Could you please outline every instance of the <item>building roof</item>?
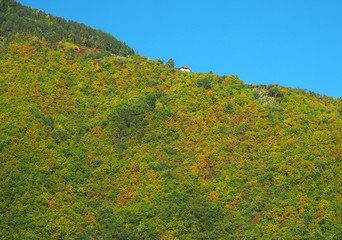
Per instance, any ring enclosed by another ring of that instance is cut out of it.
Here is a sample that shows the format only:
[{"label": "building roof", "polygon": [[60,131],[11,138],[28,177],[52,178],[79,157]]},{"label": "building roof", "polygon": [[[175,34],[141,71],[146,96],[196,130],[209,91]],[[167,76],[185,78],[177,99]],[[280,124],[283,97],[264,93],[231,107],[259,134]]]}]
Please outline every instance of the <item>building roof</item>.
[{"label": "building roof", "polygon": [[179,69],[180,70],[187,71],[191,72],[191,70],[186,66],[184,66]]}]

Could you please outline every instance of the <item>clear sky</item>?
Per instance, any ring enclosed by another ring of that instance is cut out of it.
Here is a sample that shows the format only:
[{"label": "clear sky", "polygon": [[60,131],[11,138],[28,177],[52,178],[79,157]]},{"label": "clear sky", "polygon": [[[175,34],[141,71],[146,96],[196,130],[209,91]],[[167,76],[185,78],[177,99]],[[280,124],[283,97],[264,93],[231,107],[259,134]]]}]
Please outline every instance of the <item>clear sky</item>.
[{"label": "clear sky", "polygon": [[194,72],[211,72],[221,75],[238,75],[240,79],[249,84],[278,84],[282,86],[304,89],[336,98],[342,97],[342,0],[250,0],[172,1],[130,0],[119,1],[113,0],[60,0],[56,1],[38,0],[18,0],[23,4],[66,19],[76,21],[111,34],[120,40],[125,42],[137,52],[152,59],[160,58],[166,61],[171,58],[175,61],[176,68],[186,65]]}]

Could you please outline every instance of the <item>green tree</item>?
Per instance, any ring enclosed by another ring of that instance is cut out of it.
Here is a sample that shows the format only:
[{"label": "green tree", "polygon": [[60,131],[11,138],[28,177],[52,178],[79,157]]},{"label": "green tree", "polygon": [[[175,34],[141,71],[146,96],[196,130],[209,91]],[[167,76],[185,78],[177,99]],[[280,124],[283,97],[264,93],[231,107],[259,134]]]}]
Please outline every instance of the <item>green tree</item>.
[{"label": "green tree", "polygon": [[175,64],[173,59],[171,58],[167,61],[166,66],[166,67],[170,68],[174,68],[174,66]]},{"label": "green tree", "polygon": [[164,64],[164,60],[159,58],[156,58],[155,61],[160,64],[163,65]]},{"label": "green tree", "polygon": [[9,2],[11,1],[7,0],[1,0],[0,3],[0,12],[6,12],[8,8]]},{"label": "green tree", "polygon": [[207,78],[202,78],[204,79],[199,79],[197,82],[197,86],[200,87],[202,87],[206,89],[210,89],[211,87],[211,80]]}]

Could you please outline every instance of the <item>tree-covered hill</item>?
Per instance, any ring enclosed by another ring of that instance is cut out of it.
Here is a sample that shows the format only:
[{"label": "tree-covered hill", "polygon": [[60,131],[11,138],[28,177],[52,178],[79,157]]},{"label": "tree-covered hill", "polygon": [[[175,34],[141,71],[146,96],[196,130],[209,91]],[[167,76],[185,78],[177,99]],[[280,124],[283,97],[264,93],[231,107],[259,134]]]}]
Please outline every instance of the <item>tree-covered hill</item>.
[{"label": "tree-covered hill", "polygon": [[36,37],[18,37],[0,50],[0,239],[7,239],[342,239],[342,181],[341,177],[342,131],[342,99],[336,100],[300,90],[275,86],[247,86],[235,76],[219,76],[212,74],[184,73],[137,55],[122,60],[94,49],[64,41],[54,44]]},{"label": "tree-covered hill", "polygon": [[0,35],[1,39],[0,43],[13,40],[18,33],[28,33],[32,35],[37,36],[41,39],[43,38],[48,41],[55,43],[66,40],[75,44],[89,47],[102,49],[117,55],[123,56],[134,55],[134,50],[111,35],[100,30],[95,30],[83,24],[72,21],[67,21],[64,19],[59,17],[55,17],[49,14],[25,6],[13,0],[0,0]]}]

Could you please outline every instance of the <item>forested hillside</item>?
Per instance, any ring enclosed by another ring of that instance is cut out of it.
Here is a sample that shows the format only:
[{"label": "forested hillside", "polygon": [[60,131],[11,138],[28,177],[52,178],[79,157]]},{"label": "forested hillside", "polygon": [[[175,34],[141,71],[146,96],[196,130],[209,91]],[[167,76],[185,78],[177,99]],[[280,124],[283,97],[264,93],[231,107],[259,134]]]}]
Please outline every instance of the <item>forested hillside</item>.
[{"label": "forested hillside", "polygon": [[104,52],[68,42],[53,43],[30,36],[20,36],[0,50],[0,239],[7,239],[342,239],[342,181],[341,176],[342,130],[342,101],[305,91],[277,86],[247,86],[235,76],[219,76],[212,74],[184,73],[137,55],[124,59],[118,59]]},{"label": "forested hillside", "polygon": [[23,5],[12,0],[0,0],[0,45],[7,41],[11,41],[15,38],[17,34],[24,33],[28,33],[32,35],[37,36],[41,39],[43,38],[48,41],[55,43],[65,40],[76,44],[94,48],[102,49],[117,55],[123,56],[134,55],[134,50],[111,35],[100,30],[95,30],[83,24],[72,21],[66,21],[65,19],[47,14],[41,11],[30,8]]}]

